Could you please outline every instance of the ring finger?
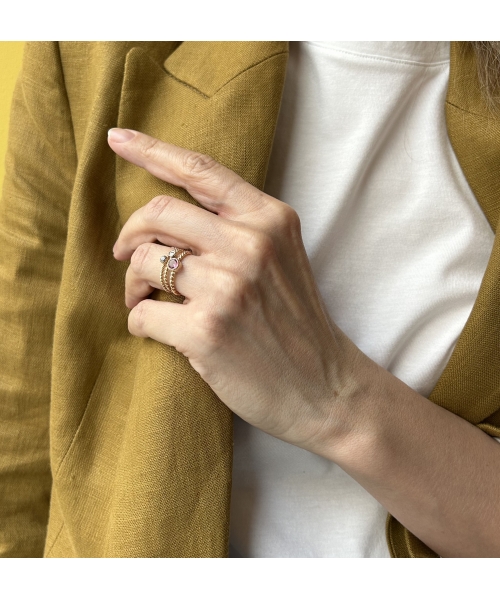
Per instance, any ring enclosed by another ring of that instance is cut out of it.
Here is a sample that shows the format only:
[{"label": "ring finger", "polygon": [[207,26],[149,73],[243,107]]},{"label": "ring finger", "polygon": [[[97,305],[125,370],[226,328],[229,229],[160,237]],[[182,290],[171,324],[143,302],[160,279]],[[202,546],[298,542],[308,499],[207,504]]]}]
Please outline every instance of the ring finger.
[{"label": "ring finger", "polygon": [[[167,256],[172,249],[171,247],[153,243],[145,243],[138,246],[131,258],[131,262],[127,270],[125,280],[125,303],[128,308],[132,308],[149,295],[155,289],[163,289],[161,282],[161,275],[163,264],[160,260],[162,256]],[[184,257],[181,262],[181,266],[175,274],[175,289],[189,300],[199,287],[193,283],[201,280],[199,257],[194,256],[190,254]],[[184,273],[187,265],[189,276]]]}]

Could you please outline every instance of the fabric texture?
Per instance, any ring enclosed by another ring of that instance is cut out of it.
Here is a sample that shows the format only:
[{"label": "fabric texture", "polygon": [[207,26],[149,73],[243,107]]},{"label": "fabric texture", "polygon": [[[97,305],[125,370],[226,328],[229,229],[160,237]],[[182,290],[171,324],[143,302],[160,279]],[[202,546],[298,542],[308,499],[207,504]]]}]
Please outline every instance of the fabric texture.
[{"label": "fabric texture", "polygon": [[[151,340],[129,335],[123,293],[126,264],[114,260],[111,249],[123,224],[136,209],[163,192],[194,203],[186,192],[161,181],[114,155],[105,141],[108,128],[115,126],[137,129],[164,140],[211,155],[256,186],[263,187],[279,109],[289,46],[282,42],[80,42],[42,43],[26,44],[22,71],[14,95],[0,214],[0,325],[3,341],[0,350],[2,368],[0,414],[0,556],[93,557],[227,557],[232,447],[231,414],[177,351]],[[494,435],[500,434],[499,302],[500,244],[497,238],[476,304],[431,399]],[[449,135],[466,176],[493,229],[498,221],[499,121],[487,115],[474,75],[473,55],[465,44],[453,45],[447,111]],[[435,555],[394,520],[388,521],[388,542],[393,556],[426,556]],[[179,300],[158,290],[151,297],[166,301]]]}]

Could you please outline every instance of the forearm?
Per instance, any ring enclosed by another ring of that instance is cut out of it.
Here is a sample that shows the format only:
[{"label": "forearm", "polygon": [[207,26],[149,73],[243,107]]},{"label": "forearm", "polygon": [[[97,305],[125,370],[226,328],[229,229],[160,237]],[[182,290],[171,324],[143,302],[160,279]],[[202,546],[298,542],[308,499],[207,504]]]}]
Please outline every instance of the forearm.
[{"label": "forearm", "polygon": [[341,401],[337,403],[337,424],[332,430],[330,444],[323,454],[338,464],[355,479],[410,531],[442,557],[500,557],[500,444],[473,425],[422,396],[382,368],[369,361],[365,365],[365,374],[373,384],[369,386],[353,385]]}]

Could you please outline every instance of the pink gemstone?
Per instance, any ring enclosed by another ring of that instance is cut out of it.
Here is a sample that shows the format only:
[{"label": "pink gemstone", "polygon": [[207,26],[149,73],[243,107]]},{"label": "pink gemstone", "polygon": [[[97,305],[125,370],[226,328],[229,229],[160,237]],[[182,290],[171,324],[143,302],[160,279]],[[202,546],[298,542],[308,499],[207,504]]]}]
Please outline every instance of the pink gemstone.
[{"label": "pink gemstone", "polygon": [[175,269],[178,267],[179,263],[178,259],[174,258],[171,258],[168,263],[168,267],[171,269]]}]

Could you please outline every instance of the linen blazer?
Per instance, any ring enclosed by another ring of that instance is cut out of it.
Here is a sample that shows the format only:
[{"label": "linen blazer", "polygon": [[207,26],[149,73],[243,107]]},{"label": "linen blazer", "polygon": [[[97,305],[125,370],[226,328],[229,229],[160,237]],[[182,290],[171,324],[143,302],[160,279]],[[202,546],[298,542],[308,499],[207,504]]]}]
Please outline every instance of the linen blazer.
[{"label": "linen blazer", "polygon": [[[0,556],[11,557],[227,557],[232,455],[232,415],[184,358],[172,348],[128,333],[123,281],[127,265],[114,260],[111,250],[122,226],[132,213],[158,194],[169,194],[190,202],[195,202],[184,190],[174,187],[116,156],[107,145],[107,130],[114,126],[138,129],[163,140],[210,155],[258,187],[263,188],[280,104],[288,55],[287,42],[48,42],[26,44],[22,70],[13,97],[4,187],[0,208],[0,368]],[[476,303],[448,363],[429,399],[482,428],[490,435],[500,435],[500,244],[498,234]],[[500,121],[485,106],[476,76],[474,53],[466,43],[453,43],[451,53],[450,83],[445,107],[449,137],[465,175],[492,228],[496,231],[500,209]],[[437,556],[392,517],[387,518],[387,538],[392,557]],[[152,298],[175,302],[180,299],[157,289]]]}]

